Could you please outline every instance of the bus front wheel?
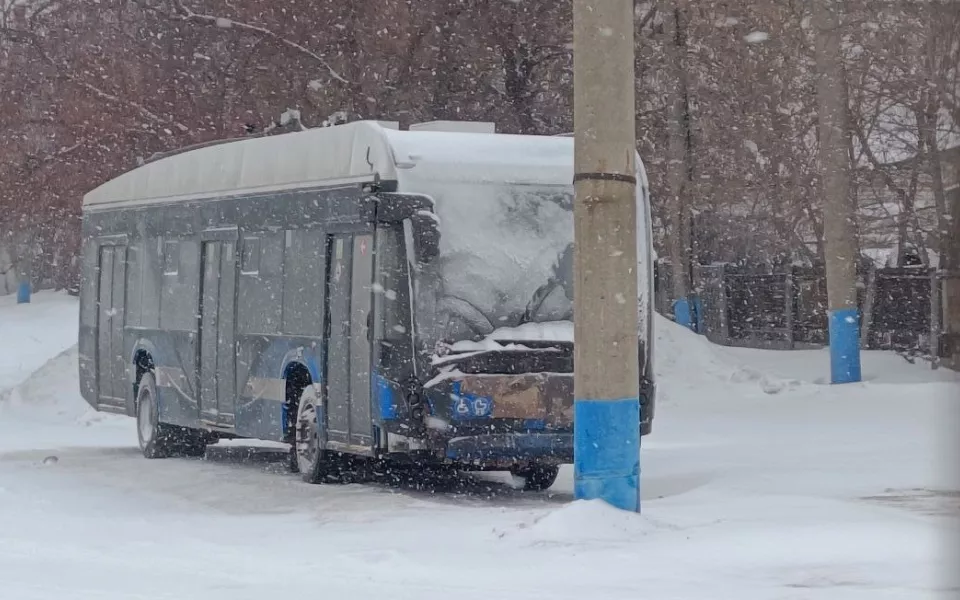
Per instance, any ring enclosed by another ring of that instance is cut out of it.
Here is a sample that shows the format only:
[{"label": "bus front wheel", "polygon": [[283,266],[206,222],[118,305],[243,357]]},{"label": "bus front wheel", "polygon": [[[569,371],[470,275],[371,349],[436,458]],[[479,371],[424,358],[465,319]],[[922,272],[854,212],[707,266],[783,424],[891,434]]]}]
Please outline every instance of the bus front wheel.
[{"label": "bus front wheel", "polygon": [[542,491],[551,487],[555,483],[560,468],[555,466],[539,465],[535,464],[523,467],[516,467],[510,470],[513,476],[523,478],[524,482],[523,489],[526,491]]},{"label": "bus front wheel", "polygon": [[296,468],[300,473],[305,482],[313,484],[320,483],[326,478],[328,457],[324,447],[321,428],[320,405],[319,397],[312,385],[308,385],[302,393],[298,405],[294,448]]}]

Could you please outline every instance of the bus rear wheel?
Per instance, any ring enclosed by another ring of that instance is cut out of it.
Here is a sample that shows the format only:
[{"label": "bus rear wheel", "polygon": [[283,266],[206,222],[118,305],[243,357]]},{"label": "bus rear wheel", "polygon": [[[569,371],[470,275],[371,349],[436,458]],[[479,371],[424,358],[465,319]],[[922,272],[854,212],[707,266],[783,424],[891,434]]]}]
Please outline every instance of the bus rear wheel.
[{"label": "bus rear wheel", "polygon": [[159,422],[155,376],[151,373],[144,373],[138,386],[136,409],[137,426],[139,446],[144,456],[149,459],[165,458],[176,455],[199,457],[204,455],[208,441],[207,433],[205,432]]},{"label": "bus rear wheel", "polygon": [[294,447],[293,447],[296,470],[300,472],[302,478],[305,482],[313,484],[320,483],[327,477],[329,458],[323,444],[321,411],[319,397],[312,385],[308,385],[302,393],[298,405]]},{"label": "bus rear wheel", "polygon": [[543,465],[530,465],[523,467],[514,467],[511,471],[512,476],[523,478],[524,482],[523,487],[524,491],[542,491],[548,489],[555,483],[560,467]]}]

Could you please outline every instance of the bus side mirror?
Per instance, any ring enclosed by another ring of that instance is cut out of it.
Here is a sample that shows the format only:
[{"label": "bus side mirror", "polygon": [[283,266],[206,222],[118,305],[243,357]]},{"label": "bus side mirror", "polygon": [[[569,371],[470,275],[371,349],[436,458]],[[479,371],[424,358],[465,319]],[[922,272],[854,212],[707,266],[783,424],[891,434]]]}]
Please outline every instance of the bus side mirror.
[{"label": "bus side mirror", "polygon": [[375,196],[376,200],[376,212],[375,217],[378,222],[390,223],[409,222],[411,227],[415,251],[418,262],[422,264],[428,264],[435,260],[439,254],[439,242],[440,236],[439,219],[432,209],[434,201],[425,195],[413,194],[380,193]]},{"label": "bus side mirror", "polygon": [[411,222],[417,257],[422,264],[428,264],[434,261],[439,254],[439,242],[440,238],[439,219],[432,211],[420,210],[410,218]]}]

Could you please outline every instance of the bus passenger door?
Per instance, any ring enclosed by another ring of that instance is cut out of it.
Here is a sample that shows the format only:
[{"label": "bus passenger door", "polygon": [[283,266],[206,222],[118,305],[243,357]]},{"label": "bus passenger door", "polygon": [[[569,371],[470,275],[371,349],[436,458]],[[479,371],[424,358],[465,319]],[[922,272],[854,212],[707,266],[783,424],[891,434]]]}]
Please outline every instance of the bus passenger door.
[{"label": "bus passenger door", "polygon": [[331,449],[368,454],[372,449],[372,428],[370,402],[370,342],[368,334],[368,317],[371,307],[373,264],[372,236],[368,234],[337,234],[332,237],[329,252],[329,286],[327,295],[328,326],[326,344],[326,406],[327,438]]},{"label": "bus passenger door", "polygon": [[201,420],[219,426],[233,426],[235,421],[236,375],[236,353],[234,332],[237,267],[236,262],[236,239],[226,240],[204,241],[202,252],[202,264],[200,320],[200,391],[199,408]]},{"label": "bus passenger door", "polygon": [[350,376],[351,380],[350,425],[350,442],[352,446],[360,446],[373,449],[373,428],[371,410],[372,293],[373,275],[373,237],[370,233],[354,236],[352,286]]},{"label": "bus passenger door", "polygon": [[126,247],[119,245],[103,245],[99,249],[97,347],[97,360],[98,404],[117,408],[125,406],[125,398],[127,390],[126,366],[123,354],[123,330],[124,326]]}]

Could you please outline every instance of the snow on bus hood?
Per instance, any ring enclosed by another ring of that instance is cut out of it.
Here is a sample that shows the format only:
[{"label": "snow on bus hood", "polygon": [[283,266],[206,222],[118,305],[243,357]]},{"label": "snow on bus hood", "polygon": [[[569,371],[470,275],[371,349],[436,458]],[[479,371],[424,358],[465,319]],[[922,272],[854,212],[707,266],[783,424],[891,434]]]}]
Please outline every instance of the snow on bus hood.
[{"label": "snow on bus hood", "polygon": [[[555,321],[557,322],[527,323],[514,327],[499,328],[480,341],[461,341],[450,345],[450,349],[455,352],[465,352],[489,350],[493,349],[500,350],[518,346],[522,347],[522,341],[573,342],[574,336],[574,324],[570,321]],[[508,341],[514,343],[505,345],[499,342]]]}]

